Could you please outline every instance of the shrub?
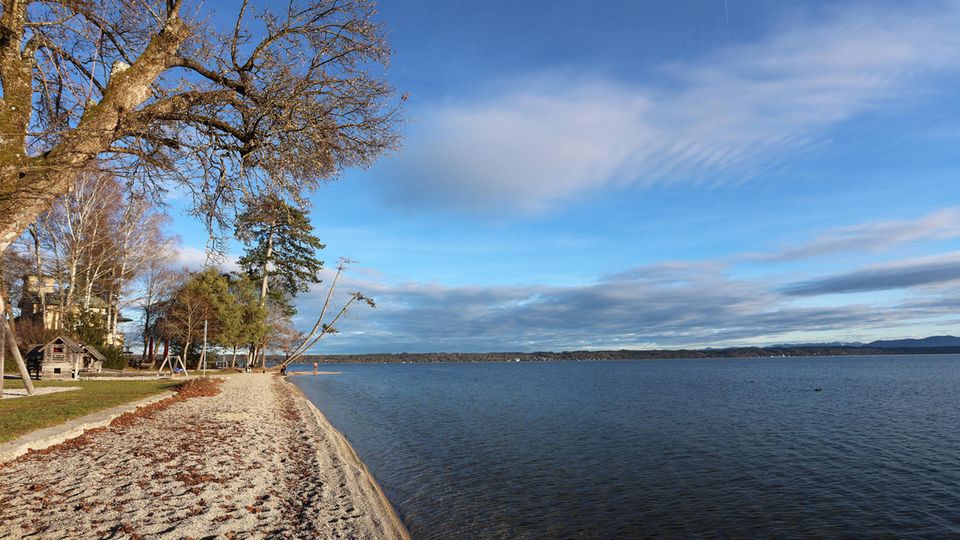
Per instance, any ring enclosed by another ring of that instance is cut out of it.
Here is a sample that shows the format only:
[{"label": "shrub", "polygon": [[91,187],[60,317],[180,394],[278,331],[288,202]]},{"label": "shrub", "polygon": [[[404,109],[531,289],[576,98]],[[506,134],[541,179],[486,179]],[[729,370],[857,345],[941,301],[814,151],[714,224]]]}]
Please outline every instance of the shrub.
[{"label": "shrub", "polygon": [[102,365],[106,369],[114,369],[121,370],[125,368],[127,364],[126,358],[120,348],[113,346],[106,346],[101,351],[106,358]]}]

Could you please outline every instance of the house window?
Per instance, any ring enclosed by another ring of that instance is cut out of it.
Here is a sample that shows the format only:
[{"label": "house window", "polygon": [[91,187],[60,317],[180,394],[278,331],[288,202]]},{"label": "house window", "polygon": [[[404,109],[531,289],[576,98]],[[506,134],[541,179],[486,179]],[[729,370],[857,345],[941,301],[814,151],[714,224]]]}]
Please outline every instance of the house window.
[{"label": "house window", "polygon": [[63,353],[63,347],[61,346],[56,346],[54,347],[53,348],[53,352],[56,353]]},{"label": "house window", "polygon": [[54,374],[60,374],[61,372],[61,368],[54,368]]}]

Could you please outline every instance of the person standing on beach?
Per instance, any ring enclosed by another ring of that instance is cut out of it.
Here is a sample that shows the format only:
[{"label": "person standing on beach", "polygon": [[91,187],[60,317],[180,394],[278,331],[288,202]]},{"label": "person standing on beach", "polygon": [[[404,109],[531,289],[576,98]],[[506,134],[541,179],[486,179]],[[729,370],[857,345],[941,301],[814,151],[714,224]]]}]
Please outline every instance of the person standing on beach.
[{"label": "person standing on beach", "polygon": [[319,366],[318,362],[315,361],[313,364],[313,373],[315,376],[318,372],[318,366]]}]

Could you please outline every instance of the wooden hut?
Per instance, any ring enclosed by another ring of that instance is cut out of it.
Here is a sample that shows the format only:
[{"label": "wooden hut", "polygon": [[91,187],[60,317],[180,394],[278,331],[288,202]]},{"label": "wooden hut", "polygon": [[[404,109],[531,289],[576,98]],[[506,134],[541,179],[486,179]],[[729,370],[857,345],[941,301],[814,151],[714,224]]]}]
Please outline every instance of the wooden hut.
[{"label": "wooden hut", "polygon": [[33,373],[35,378],[44,379],[77,378],[84,372],[101,372],[105,356],[93,346],[82,344],[66,336],[61,335],[46,344],[34,346],[28,354],[26,359],[29,372]]}]

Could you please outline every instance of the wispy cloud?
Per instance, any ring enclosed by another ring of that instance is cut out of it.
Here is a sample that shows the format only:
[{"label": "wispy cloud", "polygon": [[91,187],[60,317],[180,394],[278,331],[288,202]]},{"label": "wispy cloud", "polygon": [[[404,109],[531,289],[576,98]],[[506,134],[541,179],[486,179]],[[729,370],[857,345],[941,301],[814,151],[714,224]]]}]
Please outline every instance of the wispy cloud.
[{"label": "wispy cloud", "polygon": [[824,232],[808,242],[787,246],[770,253],[749,254],[745,258],[770,261],[791,261],[845,252],[878,252],[887,250],[906,244],[927,240],[942,240],[960,237],[960,208],[947,208],[910,220],[899,220],[881,221],[831,229]]},{"label": "wispy cloud", "polygon": [[[195,271],[202,269],[208,262],[208,252],[204,249],[191,246],[182,246],[177,250],[176,257],[177,265]],[[213,263],[228,271],[238,271],[239,267],[236,262],[238,257],[232,254],[214,257]]]},{"label": "wispy cloud", "polygon": [[[590,282],[569,286],[523,285],[501,286],[452,286],[435,283],[392,281],[378,272],[352,268],[341,280],[336,305],[357,289],[377,299],[377,310],[357,309],[338,325],[343,333],[324,342],[320,350],[403,351],[525,350],[609,348],[726,346],[804,340],[833,340],[838,334],[854,339],[872,339],[924,325],[944,331],[960,317],[960,250],[934,256],[906,258],[806,279],[786,278],[781,275],[739,275],[738,263],[757,255],[700,261],[666,261],[603,275]],[[827,230],[812,240],[765,256],[771,260],[796,260],[841,250],[854,253],[902,247],[928,240],[960,237],[960,208],[947,208],[910,220],[887,220]],[[297,299],[303,317],[318,313],[326,294],[325,284]],[[908,293],[869,300],[855,296],[844,306],[835,294],[907,289]],[[333,270],[326,270],[325,283],[329,283]]]},{"label": "wispy cloud", "polygon": [[790,284],[779,289],[785,294],[792,296],[806,296],[899,289],[954,281],[960,279],[960,252],[954,252],[949,254],[864,268],[853,271]]},{"label": "wispy cloud", "polygon": [[897,8],[863,5],[835,9],[827,20],[791,22],[765,40],[720,51],[695,62],[666,67],[657,86],[559,76],[540,77],[490,96],[421,109],[403,155],[384,165],[394,199],[406,204],[440,203],[483,212],[493,209],[538,211],[576,195],[613,183],[648,184],[659,182],[721,182],[749,178],[795,152],[821,140],[830,127],[908,93],[930,73],[955,70],[960,64],[960,14],[955,3]]}]

